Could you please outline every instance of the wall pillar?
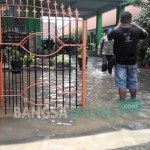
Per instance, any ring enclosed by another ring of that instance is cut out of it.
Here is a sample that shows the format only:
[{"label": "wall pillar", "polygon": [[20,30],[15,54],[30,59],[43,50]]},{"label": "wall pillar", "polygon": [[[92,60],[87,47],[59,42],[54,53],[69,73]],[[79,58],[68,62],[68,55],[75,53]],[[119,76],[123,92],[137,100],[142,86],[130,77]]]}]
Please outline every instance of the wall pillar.
[{"label": "wall pillar", "polygon": [[125,7],[123,7],[117,6],[117,11],[116,16],[117,14],[116,19],[116,24],[118,25],[120,19],[122,14],[125,10]]},{"label": "wall pillar", "polygon": [[94,43],[93,40],[94,42],[93,37],[93,32],[90,33],[91,39],[91,43]]},{"label": "wall pillar", "polygon": [[9,17],[3,17],[2,21],[3,19],[3,24],[4,26],[8,26],[8,27],[12,25],[11,20],[11,18]]},{"label": "wall pillar", "polygon": [[[86,20],[86,32],[88,36],[88,20]],[[88,46],[88,37],[87,35],[86,46],[87,48]]]},{"label": "wall pillar", "polygon": [[96,29],[96,38],[97,36],[96,40],[97,38],[96,43],[96,52],[97,50],[97,49],[99,42],[102,37],[102,14],[97,14],[97,18]]}]

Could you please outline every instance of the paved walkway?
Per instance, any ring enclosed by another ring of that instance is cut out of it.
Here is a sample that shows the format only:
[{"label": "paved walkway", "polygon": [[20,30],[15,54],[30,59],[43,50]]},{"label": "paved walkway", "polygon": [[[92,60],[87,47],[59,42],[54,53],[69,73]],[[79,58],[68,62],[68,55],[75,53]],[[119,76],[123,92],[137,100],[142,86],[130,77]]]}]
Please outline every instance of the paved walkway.
[{"label": "paved walkway", "polygon": [[[109,109],[107,113],[102,116],[98,116],[91,118],[85,117],[83,114],[81,117],[75,118],[69,116],[68,118],[49,118],[39,117],[32,119],[15,119],[12,117],[0,118],[0,150],[47,150],[51,149],[58,150],[114,150],[150,150],[150,108],[149,110],[150,104],[150,71],[143,68],[139,68],[138,71],[139,85],[138,98],[141,100],[142,108],[139,114],[125,114],[121,116],[118,107],[118,96],[117,91],[114,87],[114,82],[113,75],[109,75],[108,73],[104,74],[100,72],[101,58],[89,58],[88,62],[87,77],[87,107],[91,108],[92,115],[97,108]],[[110,114],[110,108],[115,108],[115,114],[113,118]],[[79,72],[79,76],[81,76],[81,72]],[[127,97],[129,97],[129,93],[127,93]]]},{"label": "paved walkway", "polygon": [[[1,146],[0,149],[3,150],[47,150],[51,149],[56,150],[114,150],[126,150],[148,150],[150,149],[150,145],[148,144],[147,144],[150,140],[150,131],[149,129],[145,130],[134,131],[122,129],[122,130],[114,132],[106,133],[95,135],[87,136],[72,138],[52,139],[47,139],[39,141],[28,143],[16,144]],[[138,142],[138,146],[137,144]]]}]

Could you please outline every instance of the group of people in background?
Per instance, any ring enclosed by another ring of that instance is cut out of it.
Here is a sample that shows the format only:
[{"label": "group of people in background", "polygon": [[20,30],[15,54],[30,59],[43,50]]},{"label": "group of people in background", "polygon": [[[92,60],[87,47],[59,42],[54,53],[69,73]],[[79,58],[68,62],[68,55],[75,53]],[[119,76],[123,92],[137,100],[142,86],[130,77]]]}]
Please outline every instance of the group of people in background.
[{"label": "group of people in background", "polygon": [[[52,50],[54,50],[56,45],[56,41],[55,43],[53,39],[48,40],[50,39],[48,39],[43,41],[42,42],[42,48],[45,50],[49,48]],[[61,52],[62,53],[63,52],[65,54],[70,54],[71,51],[71,54],[75,55],[77,51],[77,48],[73,46],[65,46]],[[65,44],[69,44],[67,45],[71,44],[75,44],[79,43],[80,45],[81,41],[81,40],[76,41],[78,40],[73,40],[73,38],[65,38],[61,39],[60,37],[60,40]],[[58,45],[61,43],[57,42]]]}]

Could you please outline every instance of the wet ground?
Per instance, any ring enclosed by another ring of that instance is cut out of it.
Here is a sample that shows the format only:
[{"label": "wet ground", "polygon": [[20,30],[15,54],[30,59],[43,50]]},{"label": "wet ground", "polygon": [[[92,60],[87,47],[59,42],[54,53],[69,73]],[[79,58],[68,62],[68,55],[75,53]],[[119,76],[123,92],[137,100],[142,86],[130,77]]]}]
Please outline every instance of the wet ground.
[{"label": "wet ground", "polygon": [[[87,75],[87,107],[89,112],[90,112],[88,116],[85,116],[84,114],[77,118],[72,115],[68,115],[68,118],[62,117],[58,118],[54,118],[38,117],[29,119],[25,118],[16,119],[12,117],[0,118],[0,145],[2,145],[1,149],[17,149],[14,144],[21,144],[26,146],[30,144],[31,146],[25,149],[34,149],[32,144],[34,144],[40,149],[51,141],[54,143],[50,148],[57,149],[65,149],[73,150],[71,149],[102,150],[106,149],[129,150],[150,150],[150,83],[150,70],[148,70],[139,66],[138,73],[139,85],[139,89],[137,97],[140,99],[141,105],[141,111],[137,114],[126,114],[121,115],[118,107],[119,99],[117,91],[114,87],[114,76],[107,73],[101,73],[101,58],[89,58],[88,62]],[[103,115],[96,115],[97,108],[103,110]],[[127,94],[127,98],[131,98],[128,92]],[[73,147],[69,147],[69,143],[71,143]],[[113,108],[114,112],[113,115],[111,109]],[[79,76],[81,76],[81,72],[79,72]]]}]

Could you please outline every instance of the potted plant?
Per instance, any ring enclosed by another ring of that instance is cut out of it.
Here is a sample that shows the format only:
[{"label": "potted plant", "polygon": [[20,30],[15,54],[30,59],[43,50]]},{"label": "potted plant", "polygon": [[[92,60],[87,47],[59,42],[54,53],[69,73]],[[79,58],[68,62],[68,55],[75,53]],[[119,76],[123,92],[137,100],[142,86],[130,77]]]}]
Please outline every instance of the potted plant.
[{"label": "potted plant", "polygon": [[[80,70],[82,70],[82,47],[81,45],[78,49],[78,55],[77,58],[78,56],[78,61]],[[87,66],[88,57],[87,53],[86,56],[86,64]],[[87,68],[87,67],[86,66],[86,68]]]},{"label": "potted plant", "polygon": [[[62,54],[57,56],[57,65],[58,67],[63,67],[64,66],[64,67],[68,67],[69,66],[69,55],[66,54],[63,56]],[[56,57],[53,58],[53,64],[56,64]],[[72,59],[70,58],[72,63]],[[64,57],[64,58],[63,58]]]},{"label": "potted plant", "polygon": [[20,52],[18,50],[14,49],[9,49],[9,60],[11,64],[13,74],[14,73],[20,73],[21,71],[21,67],[22,69],[23,64]]},{"label": "potted plant", "polygon": [[35,57],[34,56],[30,54],[31,55],[25,55],[23,59],[23,63],[26,67],[30,67],[30,66],[34,61]]},{"label": "potted plant", "polygon": [[20,52],[16,49],[13,49],[13,47],[5,47],[3,50],[3,55],[4,61],[2,62],[7,63],[8,63],[8,66],[10,64],[12,68],[12,72],[15,73],[20,73],[21,72],[22,64],[22,60]]}]

